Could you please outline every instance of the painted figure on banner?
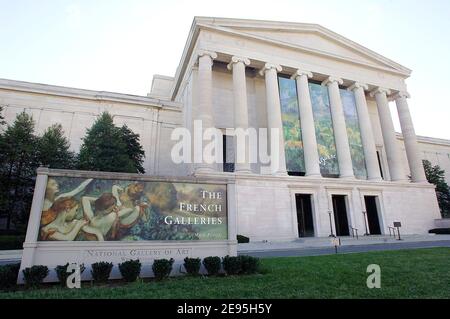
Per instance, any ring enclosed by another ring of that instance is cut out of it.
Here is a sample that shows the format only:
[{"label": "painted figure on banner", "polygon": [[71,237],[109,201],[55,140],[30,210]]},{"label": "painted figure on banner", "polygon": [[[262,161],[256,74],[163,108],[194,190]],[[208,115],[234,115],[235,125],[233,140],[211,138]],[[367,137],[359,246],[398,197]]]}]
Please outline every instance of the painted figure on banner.
[{"label": "painted figure on banner", "polygon": [[55,216],[54,220],[53,220],[41,228],[41,240],[57,240],[70,241],[75,239],[82,227],[88,224],[88,221],[83,219],[74,219],[79,205],[77,201],[71,198],[61,198],[56,200],[54,204],[46,212],[48,216]]},{"label": "painted figure on banner", "polygon": [[47,184],[44,202],[43,210],[48,210],[56,200],[64,198],[70,198],[75,196],[85,190],[86,186],[91,183],[93,179],[87,179],[81,183],[78,187],[69,192],[57,195],[60,192],[59,185],[55,178],[49,178]]},{"label": "painted figure on banner", "polygon": [[[139,218],[141,210],[139,206],[132,208],[117,205],[118,199],[111,193],[104,193],[99,197],[83,197],[82,200],[83,209],[85,218],[89,221],[89,226],[83,227],[83,231],[89,234],[97,236],[97,240],[104,241],[106,236],[109,235],[111,239],[115,240],[119,227],[120,229],[121,220],[131,216],[124,225],[131,224]],[[92,203],[94,206],[94,211],[92,208]]]}]

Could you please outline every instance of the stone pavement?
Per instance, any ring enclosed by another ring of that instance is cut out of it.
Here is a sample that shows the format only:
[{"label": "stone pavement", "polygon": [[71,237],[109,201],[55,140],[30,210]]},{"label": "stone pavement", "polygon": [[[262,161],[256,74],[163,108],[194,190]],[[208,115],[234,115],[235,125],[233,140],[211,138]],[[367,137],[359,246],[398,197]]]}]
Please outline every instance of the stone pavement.
[{"label": "stone pavement", "polygon": [[[393,237],[383,235],[381,236],[361,236],[357,239],[352,237],[341,237],[341,245],[338,250],[341,252],[356,252],[376,250],[386,250],[410,248],[443,247],[442,246],[446,247],[450,246],[450,235],[440,235],[429,234],[425,235],[409,235],[401,236],[401,240],[398,240]],[[238,244],[238,254],[244,254],[257,255],[262,257],[291,256],[319,255],[323,254],[334,253],[334,246],[331,241],[331,238],[300,238],[294,241],[286,242],[252,242],[245,244]]]}]

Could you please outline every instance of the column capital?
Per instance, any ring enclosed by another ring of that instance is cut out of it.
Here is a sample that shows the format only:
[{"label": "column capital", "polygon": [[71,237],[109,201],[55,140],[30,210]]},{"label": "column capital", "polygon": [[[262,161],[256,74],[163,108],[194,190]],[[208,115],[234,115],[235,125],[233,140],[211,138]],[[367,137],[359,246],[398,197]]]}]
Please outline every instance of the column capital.
[{"label": "column capital", "polygon": [[333,76],[330,76],[320,84],[324,85],[323,86],[329,85],[328,84],[336,82],[338,85],[342,85],[343,84],[343,80],[341,78]]},{"label": "column capital", "polygon": [[295,73],[291,76],[291,79],[295,79],[295,80],[300,77],[304,75],[308,77],[306,78],[312,78],[313,76],[312,72],[300,69],[297,69]]},{"label": "column capital", "polygon": [[279,65],[278,64],[266,63],[263,68],[259,71],[259,74],[262,76],[264,76],[266,71],[273,69],[275,69],[277,73],[282,71],[282,67]]},{"label": "column capital", "polygon": [[371,91],[370,94],[371,97],[375,97],[375,95],[380,94],[385,94],[387,96],[391,94],[391,90],[387,89],[388,88],[377,87],[377,88]]},{"label": "column capital", "polygon": [[218,56],[216,52],[212,51],[202,50],[198,50],[197,53],[197,58],[205,56],[209,56],[212,60],[216,59]]},{"label": "column capital", "polygon": [[248,66],[250,64],[250,60],[248,58],[237,56],[233,56],[231,59],[230,63],[227,65],[227,69],[230,70],[232,70],[234,64],[241,62],[246,66]]},{"label": "column capital", "polygon": [[350,91],[354,91],[356,89],[362,88],[364,90],[368,90],[368,85],[364,83],[359,82],[355,82],[347,89]]},{"label": "column capital", "polygon": [[404,98],[406,99],[411,98],[410,94],[408,92],[404,91],[399,91],[392,94],[390,98],[393,100],[396,100],[400,98]]}]

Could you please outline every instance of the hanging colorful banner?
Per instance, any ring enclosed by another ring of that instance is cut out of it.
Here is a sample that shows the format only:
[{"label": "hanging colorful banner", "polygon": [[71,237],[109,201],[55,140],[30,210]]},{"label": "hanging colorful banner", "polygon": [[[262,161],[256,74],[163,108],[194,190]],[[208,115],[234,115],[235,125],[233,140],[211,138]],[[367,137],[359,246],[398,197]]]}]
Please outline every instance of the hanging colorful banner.
[{"label": "hanging colorful banner", "polygon": [[314,119],[316,132],[316,136],[319,155],[321,175],[325,176],[339,176],[339,171],[336,148],[329,99],[327,87],[314,83],[309,83],[310,92]]},{"label": "hanging colorful banner", "polygon": [[279,77],[280,100],[285,148],[286,167],[288,172],[293,173],[298,173],[300,174],[305,172],[304,157],[300,121],[299,109],[296,86],[296,81],[287,78]]},{"label": "hanging colorful banner", "polygon": [[346,125],[349,144],[350,148],[353,167],[353,170],[356,178],[361,179],[367,179],[367,173],[365,163],[365,159],[360,130],[359,122],[354,94],[353,92],[344,89],[340,89],[340,93],[344,112]]}]

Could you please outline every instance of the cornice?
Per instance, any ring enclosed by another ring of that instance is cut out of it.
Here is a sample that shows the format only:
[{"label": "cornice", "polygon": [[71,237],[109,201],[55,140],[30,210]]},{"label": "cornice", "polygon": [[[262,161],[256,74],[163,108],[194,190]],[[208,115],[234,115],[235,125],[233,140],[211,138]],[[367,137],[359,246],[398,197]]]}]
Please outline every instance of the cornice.
[{"label": "cornice", "polygon": [[38,94],[49,95],[72,98],[100,101],[140,105],[148,107],[176,109],[181,109],[181,104],[175,102],[143,96],[103,91],[98,91],[74,88],[44,84],[20,81],[4,79],[0,79],[0,89],[7,90]]},{"label": "cornice", "polygon": [[[437,138],[424,136],[417,135],[417,140],[419,143],[430,144],[438,145],[448,147],[450,147],[450,140],[446,139]],[[402,140],[404,140],[402,133],[396,132],[396,135],[397,139]]]},{"label": "cornice", "polygon": [[329,178],[319,177],[309,177],[264,175],[258,174],[246,174],[214,172],[210,173],[198,173],[193,176],[200,178],[216,178],[220,179],[227,178],[228,181],[235,181],[237,185],[241,181],[268,182],[281,183],[280,186],[286,186],[290,188],[301,187],[305,186],[308,187],[325,187],[328,189],[348,189],[362,187],[381,188],[379,189],[390,188],[403,188],[401,187],[411,188],[434,189],[434,185],[427,183],[413,183],[406,181],[375,181],[352,179]]}]

